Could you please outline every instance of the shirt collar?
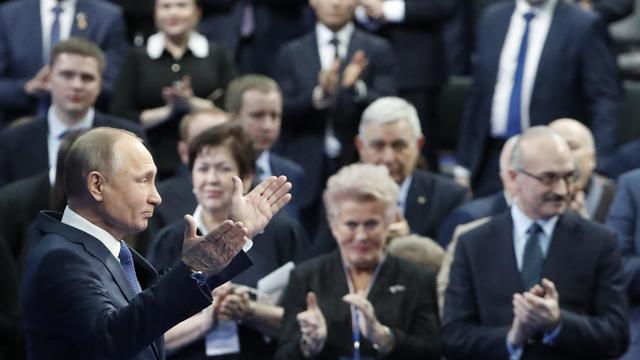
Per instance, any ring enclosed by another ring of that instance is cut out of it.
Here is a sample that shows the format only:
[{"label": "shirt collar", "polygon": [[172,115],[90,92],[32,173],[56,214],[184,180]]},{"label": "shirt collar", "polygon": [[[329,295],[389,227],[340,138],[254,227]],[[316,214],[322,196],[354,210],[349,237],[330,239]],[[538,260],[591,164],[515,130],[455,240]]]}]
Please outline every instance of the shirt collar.
[{"label": "shirt collar", "polygon": [[62,1],[54,0],[40,0],[40,6],[44,9],[49,12],[51,12],[53,8],[57,5],[61,6],[62,7],[64,12],[62,13],[67,13],[71,8],[71,10],[75,9],[77,1],[78,0],[66,0]]},{"label": "shirt collar", "polygon": [[47,118],[48,126],[48,131],[51,136],[56,139],[59,139],[60,135],[70,130],[87,129],[91,128],[93,124],[93,120],[95,115],[95,111],[93,107],[88,110],[84,118],[77,123],[71,126],[66,125],[57,115],[54,109],[54,106],[50,106],[48,110]]},{"label": "shirt collar", "polygon": [[116,239],[105,230],[94,224],[72,210],[67,206],[64,211],[62,219],[62,223],[66,224],[84,232],[94,237],[100,241],[119,262],[119,254],[121,245],[119,240]]},{"label": "shirt collar", "polygon": [[319,22],[316,25],[316,35],[320,44],[328,44],[332,40],[335,34],[341,45],[342,44],[348,45],[355,28],[353,21],[348,23],[335,33],[323,24]]},{"label": "shirt collar", "polygon": [[[527,238],[526,237],[527,232],[532,224],[533,224],[534,220],[528,217],[519,207],[517,201],[513,201],[511,208],[511,213],[514,225],[514,229],[516,233],[523,238]],[[553,217],[548,219],[541,219],[534,221],[541,226],[545,235],[546,236],[550,237],[560,216],[557,215]]]},{"label": "shirt collar", "polygon": [[526,0],[516,0],[516,7],[515,12],[518,14],[523,15],[529,12],[533,12],[538,18],[540,15],[547,16],[551,16],[554,10],[558,0],[547,0],[543,3],[536,6],[532,6],[527,3]]},{"label": "shirt collar", "polygon": [[[190,50],[193,55],[199,58],[206,58],[209,54],[209,42],[204,36],[197,32],[191,31],[187,44],[187,49]],[[146,48],[147,54],[153,60],[160,58],[165,49],[165,34],[161,32],[157,32],[149,37]]]}]

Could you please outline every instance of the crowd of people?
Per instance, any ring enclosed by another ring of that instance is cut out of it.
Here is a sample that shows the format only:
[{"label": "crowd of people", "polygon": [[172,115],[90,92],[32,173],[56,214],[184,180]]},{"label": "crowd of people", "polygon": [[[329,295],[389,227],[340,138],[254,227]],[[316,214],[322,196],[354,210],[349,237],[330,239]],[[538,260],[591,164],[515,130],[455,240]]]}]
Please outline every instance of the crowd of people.
[{"label": "crowd of people", "polygon": [[[619,144],[625,94],[607,24],[633,13],[633,0],[288,0],[153,0],[132,4],[103,0],[0,0],[0,275],[7,295],[0,296],[0,359],[316,359],[607,359],[640,357],[640,188],[638,177],[640,140]],[[447,109],[438,106],[448,75],[462,73],[472,80],[459,124],[442,124]],[[455,149],[445,149],[443,129],[457,129]],[[446,169],[440,165],[453,155],[456,164]]]}]

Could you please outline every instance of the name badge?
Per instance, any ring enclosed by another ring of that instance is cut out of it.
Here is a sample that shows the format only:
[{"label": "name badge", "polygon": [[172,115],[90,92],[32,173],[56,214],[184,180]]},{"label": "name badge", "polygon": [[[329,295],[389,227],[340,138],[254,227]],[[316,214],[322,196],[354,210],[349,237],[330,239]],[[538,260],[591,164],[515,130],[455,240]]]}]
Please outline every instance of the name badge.
[{"label": "name badge", "polygon": [[240,353],[240,346],[237,325],[234,321],[220,321],[217,326],[207,333],[205,343],[207,356],[214,356],[237,353]]}]

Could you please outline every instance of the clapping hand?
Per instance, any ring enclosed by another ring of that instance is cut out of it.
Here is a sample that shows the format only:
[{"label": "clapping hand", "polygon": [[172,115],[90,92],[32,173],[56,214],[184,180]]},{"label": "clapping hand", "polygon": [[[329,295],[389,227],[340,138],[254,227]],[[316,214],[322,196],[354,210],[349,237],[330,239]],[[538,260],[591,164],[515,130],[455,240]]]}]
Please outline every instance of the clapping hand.
[{"label": "clapping hand", "polygon": [[390,337],[390,332],[385,330],[385,326],[380,323],[377,318],[372,304],[368,301],[366,297],[358,293],[351,293],[344,296],[342,300],[349,304],[355,306],[360,313],[358,326],[363,336],[374,344],[377,344],[380,348],[389,349],[391,346],[392,339]]},{"label": "clapping hand", "polygon": [[308,292],[306,298],[307,306],[307,310],[304,311],[297,314],[297,319],[301,333],[300,347],[303,353],[307,357],[311,357],[317,355],[322,351],[327,335],[327,328],[325,319],[317,303],[316,295],[312,292]]}]

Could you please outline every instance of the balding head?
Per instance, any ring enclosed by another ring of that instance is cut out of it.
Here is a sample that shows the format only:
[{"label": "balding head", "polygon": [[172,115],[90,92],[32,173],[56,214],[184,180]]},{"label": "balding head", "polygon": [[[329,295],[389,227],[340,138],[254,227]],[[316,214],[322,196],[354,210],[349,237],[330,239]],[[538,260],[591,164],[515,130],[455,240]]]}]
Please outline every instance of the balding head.
[{"label": "balding head", "polygon": [[576,184],[577,188],[583,189],[591,177],[595,168],[596,162],[596,155],[593,135],[588,127],[576,120],[567,118],[562,118],[549,123],[549,127],[556,132],[565,140],[571,151],[575,159],[578,168],[579,174]]}]

